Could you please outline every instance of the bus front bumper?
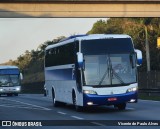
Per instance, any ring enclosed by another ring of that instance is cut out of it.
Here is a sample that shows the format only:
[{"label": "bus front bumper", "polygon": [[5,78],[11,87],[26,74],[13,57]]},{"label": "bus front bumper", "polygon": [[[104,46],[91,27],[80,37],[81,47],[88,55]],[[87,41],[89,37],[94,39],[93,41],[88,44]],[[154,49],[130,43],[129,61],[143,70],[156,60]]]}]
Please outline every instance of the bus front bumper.
[{"label": "bus front bumper", "polygon": [[16,86],[14,87],[0,87],[0,94],[4,94],[13,93],[20,93],[21,91],[21,87],[20,86]]},{"label": "bus front bumper", "polygon": [[83,94],[83,106],[93,106],[108,105],[115,105],[129,102],[134,103],[136,103],[138,98],[138,96],[137,92],[131,92],[122,94],[108,95],[104,95],[88,94]]}]

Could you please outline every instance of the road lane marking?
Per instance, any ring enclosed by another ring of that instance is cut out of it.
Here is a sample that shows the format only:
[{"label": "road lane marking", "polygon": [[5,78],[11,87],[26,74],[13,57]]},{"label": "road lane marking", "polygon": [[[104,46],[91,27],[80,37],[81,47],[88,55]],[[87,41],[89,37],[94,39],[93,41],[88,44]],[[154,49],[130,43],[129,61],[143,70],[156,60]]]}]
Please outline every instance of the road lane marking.
[{"label": "road lane marking", "polygon": [[135,110],[135,108],[132,108],[126,107],[127,110]]},{"label": "road lane marking", "polygon": [[64,115],[66,115],[68,113],[60,112],[60,111],[56,113],[58,113]]},{"label": "road lane marking", "polygon": [[[44,110],[51,110],[51,109],[44,107],[32,104],[19,101],[8,99],[5,98],[4,100],[6,100],[18,103],[30,106],[34,106],[32,107],[37,109],[40,108]],[[29,106],[29,108],[30,108],[30,107]]]},{"label": "road lane marking", "polygon": [[148,100],[141,100],[139,101],[143,101],[146,102],[144,101],[149,102],[147,101],[152,102],[157,102],[155,103],[159,102],[160,102],[160,101]]},{"label": "road lane marking", "polygon": [[83,119],[85,118],[83,118],[76,116],[70,116],[73,118],[81,120]]},{"label": "road lane marking", "polygon": [[0,105],[0,107],[5,107],[10,108],[8,107],[19,108],[29,109],[33,109],[38,110],[36,109],[40,110],[44,110],[44,109],[33,107],[27,107],[14,105]]},{"label": "road lane marking", "polygon": [[100,126],[106,126],[106,125],[96,122],[91,122],[92,124]]}]

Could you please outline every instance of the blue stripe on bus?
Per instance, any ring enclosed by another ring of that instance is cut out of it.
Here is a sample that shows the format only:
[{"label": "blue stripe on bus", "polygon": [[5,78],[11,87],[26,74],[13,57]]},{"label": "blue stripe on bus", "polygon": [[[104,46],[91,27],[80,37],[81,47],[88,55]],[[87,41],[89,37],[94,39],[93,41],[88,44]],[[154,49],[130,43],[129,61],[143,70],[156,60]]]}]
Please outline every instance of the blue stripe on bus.
[{"label": "blue stripe on bus", "polygon": [[0,69],[0,74],[2,75],[15,74],[19,74],[19,72],[20,74],[19,69]]},{"label": "blue stripe on bus", "polygon": [[[129,93],[122,94],[108,95],[95,95],[87,94],[83,94],[83,104],[84,106],[88,106],[87,103],[88,102],[93,102],[94,105],[113,105],[117,104],[126,103],[130,101],[131,99],[135,99],[137,102],[137,92],[131,92]],[[117,98],[117,100],[115,101],[108,101],[108,98]]]},{"label": "blue stripe on bus", "polygon": [[70,69],[60,69],[50,70],[46,70],[45,75],[48,81],[49,80],[75,80],[75,76],[73,74],[72,76],[73,72],[72,68],[68,68]]}]

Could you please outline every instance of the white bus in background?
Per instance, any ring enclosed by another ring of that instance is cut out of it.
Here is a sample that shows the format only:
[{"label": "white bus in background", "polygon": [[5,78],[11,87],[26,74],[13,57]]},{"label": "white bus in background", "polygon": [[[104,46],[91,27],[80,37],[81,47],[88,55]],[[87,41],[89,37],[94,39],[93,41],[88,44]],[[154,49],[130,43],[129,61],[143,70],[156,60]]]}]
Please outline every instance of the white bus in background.
[{"label": "white bus in background", "polygon": [[105,105],[113,105],[117,108],[121,110],[125,109],[128,102],[136,103],[137,101],[138,84],[137,81],[137,66],[141,65],[142,61],[142,54],[140,50],[135,50],[132,41],[131,37],[127,35],[119,35],[97,34],[91,35],[82,35],[72,36],[63,40],[56,44],[50,45],[45,49],[45,83],[46,95],[53,99],[53,105],[57,106],[63,103],[73,104],[78,112],[80,110],[84,107],[87,107]]},{"label": "white bus in background", "polygon": [[21,91],[21,81],[23,78],[21,73],[20,72],[19,68],[16,66],[10,66],[4,65],[6,66],[0,66],[0,95],[3,95],[4,94],[8,96],[12,96],[13,95],[18,96],[18,95]]}]

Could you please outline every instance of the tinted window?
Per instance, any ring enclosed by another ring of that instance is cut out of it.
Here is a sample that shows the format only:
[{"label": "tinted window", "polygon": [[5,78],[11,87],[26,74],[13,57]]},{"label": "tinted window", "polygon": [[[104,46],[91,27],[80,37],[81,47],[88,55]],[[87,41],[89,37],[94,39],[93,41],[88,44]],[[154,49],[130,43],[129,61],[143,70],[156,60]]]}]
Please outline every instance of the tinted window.
[{"label": "tinted window", "polygon": [[6,75],[5,74],[7,75],[8,74],[19,74],[19,69],[0,69],[0,74]]},{"label": "tinted window", "polygon": [[45,61],[45,66],[47,67],[61,65],[69,64],[73,64],[75,61],[75,56],[78,49],[78,47],[77,42],[73,43],[72,43],[61,46],[47,50],[46,52]]},{"label": "tinted window", "polygon": [[96,55],[110,53],[110,54],[115,53],[113,54],[118,53],[129,53],[134,51],[133,45],[131,39],[129,38],[121,38],[117,39],[118,38],[114,39],[102,39],[90,40],[86,40],[82,41],[82,53],[85,55]]}]

